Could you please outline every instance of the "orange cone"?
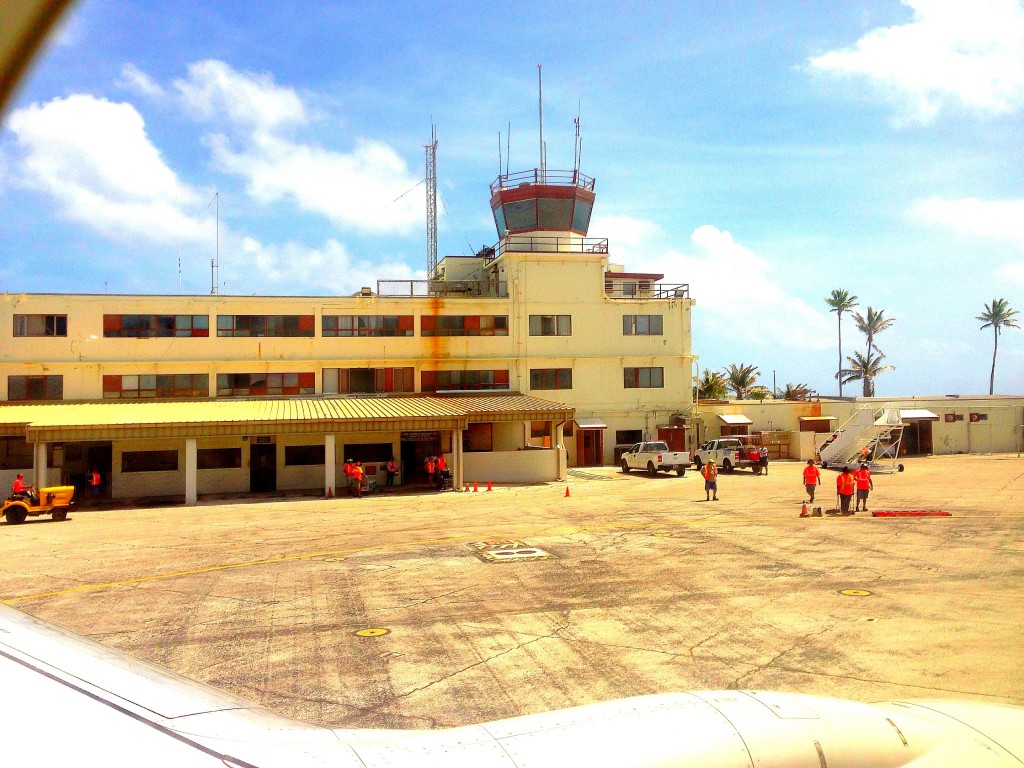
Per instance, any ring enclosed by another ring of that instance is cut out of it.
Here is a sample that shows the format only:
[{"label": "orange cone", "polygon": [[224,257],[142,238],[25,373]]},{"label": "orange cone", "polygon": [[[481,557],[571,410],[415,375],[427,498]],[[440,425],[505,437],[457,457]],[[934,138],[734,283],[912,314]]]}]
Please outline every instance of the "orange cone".
[{"label": "orange cone", "polygon": [[333,490],[332,488],[328,488],[326,499],[327,498],[329,499],[334,498]]},{"label": "orange cone", "polygon": [[565,497],[570,497],[570,491],[568,486],[566,486],[565,495]]},{"label": "orange cone", "polygon": [[478,492],[478,483],[476,482],[474,482],[473,487],[473,492]]},{"label": "orange cone", "polygon": [[492,490],[492,482],[490,481],[488,481],[487,486],[487,492],[491,492]]},{"label": "orange cone", "polygon": [[805,502],[802,506],[801,512],[799,516],[801,517],[801,518],[810,516],[807,507],[807,506]]},{"label": "orange cone", "polygon": [[468,482],[465,483],[464,492],[469,492],[470,490]]}]

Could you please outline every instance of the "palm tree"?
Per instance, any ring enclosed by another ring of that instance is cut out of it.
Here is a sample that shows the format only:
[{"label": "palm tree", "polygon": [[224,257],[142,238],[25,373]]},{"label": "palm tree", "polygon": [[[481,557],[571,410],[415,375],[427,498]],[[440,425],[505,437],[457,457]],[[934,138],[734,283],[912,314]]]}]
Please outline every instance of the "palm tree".
[{"label": "palm tree", "polygon": [[750,388],[754,386],[759,375],[757,366],[740,364],[741,365],[731,364],[725,370],[727,386],[733,390],[737,399],[743,399]]},{"label": "palm tree", "polygon": [[842,397],[842,387],[843,383],[842,370],[842,359],[843,361],[841,338],[841,318],[843,313],[850,311],[853,307],[857,306],[857,297],[851,295],[844,289],[834,289],[829,297],[826,297],[825,302],[831,307],[830,312],[836,312],[838,324],[839,356],[839,371],[836,376],[839,380],[839,396]]},{"label": "palm tree", "polygon": [[983,323],[981,329],[992,326],[994,333],[994,345],[990,381],[989,395],[994,393],[994,378],[998,340],[1002,328],[1007,327],[1019,328],[1017,321],[1013,319],[1017,312],[1011,308],[1006,300],[1001,298],[994,298],[990,304],[985,304],[985,312],[975,318]]},{"label": "palm tree", "polygon": [[863,381],[863,397],[873,397],[875,393],[874,379],[881,373],[888,370],[894,370],[894,366],[880,365],[884,355],[879,352],[873,356],[865,356],[856,351],[853,356],[847,358],[851,367],[840,370],[839,375],[841,383],[849,383],[853,381]]},{"label": "palm tree", "polygon": [[748,399],[764,401],[762,400],[775,399],[770,389],[763,385],[757,385],[752,387],[751,387],[747,393]]},{"label": "palm tree", "polygon": [[695,397],[701,401],[714,400],[721,400],[726,398],[727,392],[726,380],[721,373],[705,369],[700,379],[697,379]]},{"label": "palm tree", "polygon": [[894,325],[894,318],[884,318],[885,310],[876,310],[869,306],[865,316],[857,312],[852,313],[858,329],[867,337],[867,357],[871,358],[873,349],[882,352],[874,344],[875,336]]},{"label": "palm tree", "polygon": [[777,396],[781,399],[792,400],[804,400],[808,399],[812,391],[809,385],[805,384],[796,384],[786,383],[781,393]]}]

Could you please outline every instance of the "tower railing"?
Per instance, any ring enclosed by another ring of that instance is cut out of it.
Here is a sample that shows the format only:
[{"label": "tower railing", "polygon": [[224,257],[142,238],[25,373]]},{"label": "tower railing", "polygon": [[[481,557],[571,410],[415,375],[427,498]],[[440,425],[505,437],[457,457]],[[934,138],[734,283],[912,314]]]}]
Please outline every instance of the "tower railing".
[{"label": "tower railing", "polygon": [[519,171],[507,174],[501,174],[490,186],[490,191],[492,196],[500,190],[531,184],[535,185],[574,186],[593,191],[595,186],[595,179],[578,171],[542,169],[534,169],[526,171]]},{"label": "tower railing", "polygon": [[492,249],[488,249],[485,257],[489,262],[507,252],[571,253],[598,254],[608,254],[608,238],[602,238],[511,235],[504,238]]}]

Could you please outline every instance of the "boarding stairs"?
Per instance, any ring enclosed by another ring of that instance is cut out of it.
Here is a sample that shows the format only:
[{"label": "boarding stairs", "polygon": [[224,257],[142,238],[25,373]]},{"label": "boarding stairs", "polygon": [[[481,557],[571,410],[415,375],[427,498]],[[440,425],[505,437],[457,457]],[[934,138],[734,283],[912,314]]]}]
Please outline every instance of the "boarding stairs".
[{"label": "boarding stairs", "polygon": [[828,436],[816,449],[822,467],[842,468],[855,466],[865,461],[878,468],[877,459],[884,457],[891,458],[895,462],[903,427],[898,407],[887,405],[881,408],[864,408],[857,411],[845,422]]}]

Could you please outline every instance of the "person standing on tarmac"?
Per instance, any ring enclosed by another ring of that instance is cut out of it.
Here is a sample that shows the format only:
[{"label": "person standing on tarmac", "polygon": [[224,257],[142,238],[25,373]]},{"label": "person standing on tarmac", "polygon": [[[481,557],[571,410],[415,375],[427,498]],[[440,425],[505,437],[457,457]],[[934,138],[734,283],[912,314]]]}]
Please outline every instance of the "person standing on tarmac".
[{"label": "person standing on tarmac", "polygon": [[[705,480],[706,501],[714,500],[718,501],[717,492],[717,485],[718,469],[713,459],[709,459],[701,468],[701,473]],[[710,497],[713,493],[713,498]]]},{"label": "person standing on tarmac", "polygon": [[803,471],[803,479],[806,491],[809,497],[809,503],[813,503],[815,497],[816,487],[821,485],[821,477],[819,469],[816,467],[813,459],[809,459],[806,466]]},{"label": "person standing on tarmac", "polygon": [[863,511],[868,511],[867,504],[869,493],[873,488],[873,483],[867,463],[862,463],[859,469],[853,473],[856,486],[856,499],[855,510],[859,511],[863,502]]},{"label": "person standing on tarmac", "polygon": [[849,515],[854,513],[849,509],[854,493],[856,482],[848,467],[844,467],[842,471],[837,478],[837,491],[840,502],[840,513],[843,515]]},{"label": "person standing on tarmac", "polygon": [[394,457],[392,456],[387,463],[386,468],[387,475],[386,486],[394,486],[394,479],[398,468]]}]

